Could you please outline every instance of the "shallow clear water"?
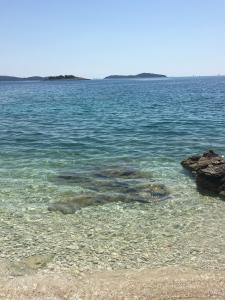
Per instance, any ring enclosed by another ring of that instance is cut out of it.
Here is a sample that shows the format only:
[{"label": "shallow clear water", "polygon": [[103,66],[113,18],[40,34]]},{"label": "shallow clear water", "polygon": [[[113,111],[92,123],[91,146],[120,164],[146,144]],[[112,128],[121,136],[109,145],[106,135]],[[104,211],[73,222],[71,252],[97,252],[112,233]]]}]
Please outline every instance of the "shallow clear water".
[{"label": "shallow clear water", "polygon": [[200,153],[211,148],[220,153],[225,153],[225,77],[207,77],[203,78],[181,78],[150,80],[111,80],[71,82],[0,82],[0,183],[1,187],[0,200],[0,260],[9,263],[15,273],[46,266],[53,268],[69,268],[76,272],[80,270],[130,268],[149,267],[167,265],[180,265],[210,268],[223,268],[225,264],[225,203],[219,199],[198,195],[194,182],[181,168],[180,161],[191,154]]}]

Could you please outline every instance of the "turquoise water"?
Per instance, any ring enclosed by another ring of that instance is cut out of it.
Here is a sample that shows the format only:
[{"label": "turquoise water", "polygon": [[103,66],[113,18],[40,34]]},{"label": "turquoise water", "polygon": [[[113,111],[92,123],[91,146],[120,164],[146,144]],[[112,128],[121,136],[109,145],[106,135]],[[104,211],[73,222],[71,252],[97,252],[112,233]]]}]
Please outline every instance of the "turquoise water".
[{"label": "turquoise water", "polygon": [[[98,80],[74,82],[70,81],[52,82],[0,82],[0,183],[1,187],[0,200],[1,235],[0,240],[0,260],[5,262],[16,272],[39,268],[40,265],[49,268],[69,268],[77,272],[83,270],[133,268],[173,265],[182,265],[209,268],[220,268],[225,266],[225,203],[219,199],[198,195],[194,182],[181,168],[180,161],[189,155],[202,152],[211,148],[220,153],[225,153],[225,77],[203,77],[201,78],[175,78],[148,80]],[[47,261],[47,263],[30,264],[30,258]]]}]

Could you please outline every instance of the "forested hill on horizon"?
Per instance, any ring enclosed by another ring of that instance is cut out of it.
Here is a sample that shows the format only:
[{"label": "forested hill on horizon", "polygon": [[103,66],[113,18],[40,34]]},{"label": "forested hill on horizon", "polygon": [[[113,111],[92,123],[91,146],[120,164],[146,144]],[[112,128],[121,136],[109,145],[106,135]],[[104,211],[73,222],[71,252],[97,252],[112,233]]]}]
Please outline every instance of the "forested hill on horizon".
[{"label": "forested hill on horizon", "polygon": [[139,73],[141,74],[133,75],[111,75],[104,78],[105,79],[133,79],[138,78],[142,79],[147,78],[152,78],[167,77],[166,75],[151,73]]}]

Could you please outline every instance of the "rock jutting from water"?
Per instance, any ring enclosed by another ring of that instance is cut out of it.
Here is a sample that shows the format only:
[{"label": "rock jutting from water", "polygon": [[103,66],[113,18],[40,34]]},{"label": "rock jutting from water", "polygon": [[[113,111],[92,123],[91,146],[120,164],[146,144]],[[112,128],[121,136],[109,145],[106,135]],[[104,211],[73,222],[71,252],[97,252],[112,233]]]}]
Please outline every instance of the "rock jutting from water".
[{"label": "rock jutting from water", "polygon": [[182,161],[181,164],[183,167],[191,171],[194,176],[195,176],[196,180],[197,187],[200,193],[207,195],[217,195],[225,199],[225,161],[224,157],[217,154],[212,150],[210,150],[200,155],[195,155],[188,158]]}]

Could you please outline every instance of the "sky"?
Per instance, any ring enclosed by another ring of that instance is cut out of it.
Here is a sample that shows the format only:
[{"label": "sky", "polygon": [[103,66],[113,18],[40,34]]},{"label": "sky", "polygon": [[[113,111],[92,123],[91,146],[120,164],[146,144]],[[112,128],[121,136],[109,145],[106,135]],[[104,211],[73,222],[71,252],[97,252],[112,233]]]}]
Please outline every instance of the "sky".
[{"label": "sky", "polygon": [[143,72],[148,72],[164,74],[171,76],[212,75],[225,74],[225,0],[0,0],[0,75],[30,76],[37,75],[43,76],[65,74],[71,74],[91,78],[100,78],[112,74],[135,74]]}]

